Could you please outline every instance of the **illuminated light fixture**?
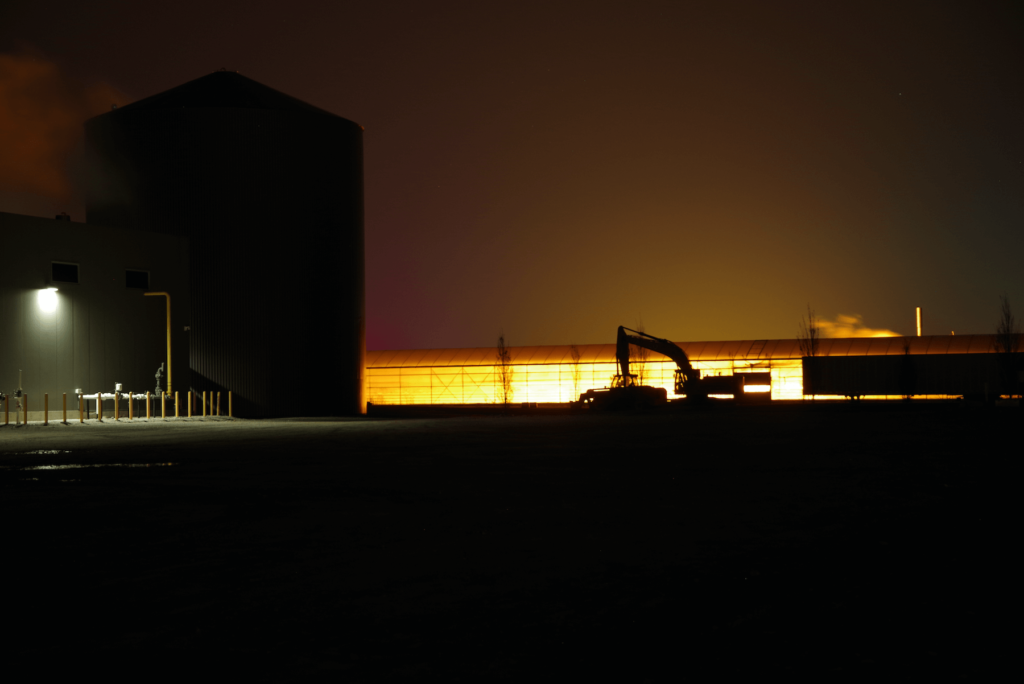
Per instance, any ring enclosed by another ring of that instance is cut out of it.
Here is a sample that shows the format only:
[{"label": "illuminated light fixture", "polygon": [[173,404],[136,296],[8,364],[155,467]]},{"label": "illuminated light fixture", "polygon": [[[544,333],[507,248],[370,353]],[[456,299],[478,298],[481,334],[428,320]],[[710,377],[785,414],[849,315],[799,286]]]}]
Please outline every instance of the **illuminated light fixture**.
[{"label": "illuminated light fixture", "polygon": [[46,313],[50,313],[56,310],[58,301],[56,293],[58,288],[47,288],[39,291],[37,297],[38,304],[41,310]]},{"label": "illuminated light fixture", "polygon": [[748,393],[771,392],[771,385],[744,385],[744,391]]}]

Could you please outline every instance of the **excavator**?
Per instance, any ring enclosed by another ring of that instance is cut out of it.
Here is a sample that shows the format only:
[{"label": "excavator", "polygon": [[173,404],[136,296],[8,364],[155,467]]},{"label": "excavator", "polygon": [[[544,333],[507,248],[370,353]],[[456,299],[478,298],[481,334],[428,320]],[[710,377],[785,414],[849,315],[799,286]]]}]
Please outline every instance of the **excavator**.
[{"label": "excavator", "polygon": [[630,353],[628,348],[632,345],[662,354],[676,363],[674,390],[676,395],[684,395],[691,401],[707,400],[709,394],[731,394],[735,397],[743,396],[743,377],[738,375],[701,378],[699,372],[692,367],[684,350],[669,340],[655,337],[644,332],[618,326],[616,357],[620,372],[614,376],[611,387],[589,390],[580,396],[579,405],[595,408],[643,408],[667,403],[667,393],[664,388],[641,385],[637,383],[637,375],[629,372]]}]

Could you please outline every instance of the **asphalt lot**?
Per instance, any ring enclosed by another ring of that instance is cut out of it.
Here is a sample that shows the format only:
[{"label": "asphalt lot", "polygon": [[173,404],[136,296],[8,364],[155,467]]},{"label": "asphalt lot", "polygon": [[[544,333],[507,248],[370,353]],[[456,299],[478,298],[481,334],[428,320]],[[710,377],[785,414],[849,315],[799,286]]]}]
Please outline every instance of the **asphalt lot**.
[{"label": "asphalt lot", "polygon": [[5,522],[4,583],[9,624],[20,626],[7,651],[42,668],[77,672],[97,668],[111,678],[180,678],[202,667],[205,674],[282,681],[343,678],[347,681],[530,681],[610,674],[633,681],[702,680],[778,672],[794,678],[860,681],[870,677],[984,677],[1013,654],[1004,620],[1016,605],[1010,558],[1016,537],[1015,475],[1022,423],[1019,409],[892,404],[884,406],[770,406],[623,415],[579,415],[557,412],[320,420],[123,422],[0,428],[0,514]]}]

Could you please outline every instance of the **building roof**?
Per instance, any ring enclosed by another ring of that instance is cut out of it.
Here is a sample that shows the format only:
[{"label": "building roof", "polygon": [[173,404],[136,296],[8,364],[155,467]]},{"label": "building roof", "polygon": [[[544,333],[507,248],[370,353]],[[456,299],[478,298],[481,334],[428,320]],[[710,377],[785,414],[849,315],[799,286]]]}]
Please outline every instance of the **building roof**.
[{"label": "building roof", "polygon": [[232,71],[218,71],[119,108],[102,116],[127,111],[152,110],[156,109],[205,108],[255,109],[304,112],[339,118],[334,114],[268,87],[251,79]]},{"label": "building roof", "polygon": [[[937,335],[916,337],[831,338],[820,340],[819,356],[849,356],[902,355],[909,343],[909,354],[954,354],[991,352],[993,348],[993,335]],[[697,342],[677,342],[691,361],[763,361],[802,358],[798,339]],[[490,366],[495,364],[495,347],[467,348],[367,351],[366,368],[386,368],[440,366]],[[571,361],[571,347],[567,345],[510,347],[513,365],[567,363]],[[580,363],[615,362],[615,344],[577,345],[581,355]],[[652,351],[650,361],[670,360]]]}]

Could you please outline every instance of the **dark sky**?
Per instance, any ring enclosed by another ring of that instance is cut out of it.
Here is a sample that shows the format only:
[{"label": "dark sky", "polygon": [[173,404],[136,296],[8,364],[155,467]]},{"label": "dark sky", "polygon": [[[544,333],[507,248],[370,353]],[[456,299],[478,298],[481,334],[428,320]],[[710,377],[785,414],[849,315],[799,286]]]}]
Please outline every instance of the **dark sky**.
[{"label": "dark sky", "polygon": [[[807,304],[832,321],[845,315],[869,328],[913,334],[915,305],[925,309],[925,333],[991,333],[1003,292],[1024,318],[1024,21],[1019,2],[745,3],[629,2],[206,2],[144,3],[123,1],[55,2],[4,0],[0,16],[0,210],[46,215],[63,209],[84,220],[73,182],[62,180],[83,117],[159,92],[224,66],[365,126],[368,349],[492,345],[502,329],[513,345],[611,342],[617,325],[643,322],[650,333],[679,340],[794,337]],[[38,146],[22,132],[39,125]]]}]

